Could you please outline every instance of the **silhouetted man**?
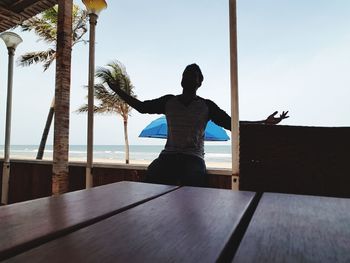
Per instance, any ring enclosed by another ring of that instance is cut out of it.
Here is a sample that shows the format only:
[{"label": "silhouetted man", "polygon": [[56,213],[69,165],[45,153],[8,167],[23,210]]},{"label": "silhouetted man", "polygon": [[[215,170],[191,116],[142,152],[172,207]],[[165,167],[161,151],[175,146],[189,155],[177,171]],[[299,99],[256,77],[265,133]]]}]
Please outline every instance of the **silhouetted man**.
[{"label": "silhouetted man", "polygon": [[[204,135],[207,122],[211,120],[218,125],[228,130],[231,130],[231,117],[224,111],[217,106],[213,101],[197,96],[197,91],[203,81],[203,76],[199,66],[195,64],[191,64],[186,67],[183,73],[181,84],[183,90],[181,95],[166,95],[156,99],[151,100],[141,101],[125,93],[116,83],[108,82],[109,87],[114,91],[129,105],[141,113],[160,114],[165,114],[167,121],[168,130],[167,141],[165,147],[160,154],[149,166],[147,172],[147,182],[167,184],[175,184],[195,186],[206,186],[206,166],[204,160]],[[245,121],[240,123],[278,124],[281,120],[288,118],[287,112],[283,112],[279,117],[275,117],[276,111],[265,120],[259,121]]]}]

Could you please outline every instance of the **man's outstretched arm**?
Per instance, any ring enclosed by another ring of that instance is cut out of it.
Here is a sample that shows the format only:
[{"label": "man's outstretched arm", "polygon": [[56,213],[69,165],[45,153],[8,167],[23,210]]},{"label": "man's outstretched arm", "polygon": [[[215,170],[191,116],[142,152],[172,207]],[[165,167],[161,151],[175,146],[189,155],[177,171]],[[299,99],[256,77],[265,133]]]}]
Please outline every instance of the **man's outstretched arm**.
[{"label": "man's outstretched arm", "polygon": [[174,96],[172,95],[166,95],[159,98],[150,100],[142,101],[139,100],[135,97],[131,96],[125,92],[117,85],[116,85],[112,82],[107,82],[107,85],[123,100],[129,105],[136,110],[141,113],[158,114],[164,114],[165,112],[165,105],[168,99],[172,97]]},{"label": "man's outstretched arm", "polygon": [[273,125],[277,124],[283,120],[284,119],[289,118],[289,116],[287,116],[288,112],[289,111],[284,111],[278,116],[280,117],[274,117],[277,115],[278,111],[275,111],[275,112],[268,116],[265,120],[257,121],[240,121],[241,124],[260,124]]},{"label": "man's outstretched arm", "polygon": [[[228,130],[231,130],[231,118],[226,112],[221,109],[213,102],[209,100],[206,100],[209,110],[209,119],[210,119],[215,123],[220,126]],[[268,116],[265,120],[257,121],[240,121],[240,124],[258,124],[273,125],[277,124],[283,120],[284,119],[289,117],[288,115],[287,117],[288,111],[283,111],[280,115],[279,117],[275,117],[279,111],[275,111],[275,112]]]},{"label": "man's outstretched arm", "polygon": [[143,113],[145,112],[145,109],[143,105],[143,102],[132,96],[131,96],[118,87],[115,83],[108,81],[107,80],[107,84],[111,90],[112,90],[123,100],[129,105],[133,108],[137,110],[138,112]]}]

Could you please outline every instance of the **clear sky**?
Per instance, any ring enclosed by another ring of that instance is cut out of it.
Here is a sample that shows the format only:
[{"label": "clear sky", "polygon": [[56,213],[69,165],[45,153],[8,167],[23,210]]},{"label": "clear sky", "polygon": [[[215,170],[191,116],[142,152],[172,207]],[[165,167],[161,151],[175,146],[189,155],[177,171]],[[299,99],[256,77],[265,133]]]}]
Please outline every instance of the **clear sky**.
[{"label": "clear sky", "polygon": [[[325,126],[350,126],[350,73],[350,1],[346,0],[238,0],[239,107],[241,120],[261,120],[274,111],[289,110],[290,118],[284,121],[282,125]],[[125,1],[109,0],[107,9],[100,14],[97,27],[96,66],[102,66],[116,58],[125,65],[139,99],[144,100],[170,93],[175,94],[181,93],[180,81],[182,72],[186,65],[195,62],[201,66],[204,76],[204,82],[198,93],[201,97],[210,98],[226,111],[230,113],[229,55],[228,0],[178,0],[174,1],[154,0],[133,0]],[[51,100],[54,94],[55,76],[55,64],[44,74],[40,65],[25,68],[15,67],[14,82],[11,144],[39,144]],[[73,112],[85,102],[88,67],[88,45],[80,44],[73,48],[72,67],[70,144],[86,144],[87,115]],[[94,144],[124,144],[122,120],[119,116],[96,115]],[[7,76],[7,51],[4,44],[0,44],[0,145],[4,143]],[[129,121],[129,144],[160,144],[164,142],[156,139],[142,139],[137,136],[144,126],[159,116],[144,114],[133,111]],[[17,31],[25,41],[17,48],[16,56],[30,51],[47,49],[47,44],[37,41],[33,33],[24,33]],[[51,130],[48,144],[52,144],[53,138]]]}]

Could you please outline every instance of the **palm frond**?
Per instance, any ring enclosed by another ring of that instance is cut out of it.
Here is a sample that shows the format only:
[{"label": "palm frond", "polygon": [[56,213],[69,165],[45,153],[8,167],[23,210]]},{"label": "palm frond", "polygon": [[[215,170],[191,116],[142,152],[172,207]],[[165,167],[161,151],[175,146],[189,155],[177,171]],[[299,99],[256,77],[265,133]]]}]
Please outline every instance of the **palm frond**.
[{"label": "palm frond", "polygon": [[84,113],[88,111],[88,104],[85,104],[83,105],[74,112],[78,113]]},{"label": "palm frond", "polygon": [[56,58],[56,54],[58,53],[54,52],[56,53],[52,54],[53,55],[49,57],[47,61],[43,64],[44,70],[45,71],[48,69]]},{"label": "palm frond", "polygon": [[[103,106],[98,105],[100,106],[98,106],[94,105],[93,111],[98,114],[113,113],[111,112],[106,112],[106,108]],[[88,104],[84,104],[84,105],[79,108],[79,109],[74,112],[78,113],[84,113],[88,112]]]},{"label": "palm frond", "polygon": [[[39,41],[44,41],[47,43],[55,45],[57,41],[57,31],[58,9],[57,5],[53,7],[46,10],[40,14],[23,22],[20,26],[22,31],[32,31],[39,36]],[[87,42],[81,38],[87,33],[87,24],[88,18],[87,11],[82,9],[77,5],[73,4],[72,23],[72,46],[80,42]]]},{"label": "palm frond", "polygon": [[102,83],[112,82],[113,83],[119,88],[126,92],[128,94],[134,96],[133,89],[134,88],[131,82],[129,75],[127,74],[125,66],[120,62],[116,60],[107,64],[105,68],[101,67],[97,68],[96,73],[96,77],[101,79]]},{"label": "palm frond", "polygon": [[82,41],[82,37],[84,36],[87,31],[87,23],[88,17],[87,19],[88,14],[86,10],[81,10],[78,6],[74,5],[73,10],[73,23],[72,21],[73,27],[72,31],[73,33],[73,41],[72,39],[73,45],[72,43],[73,46],[77,43]]},{"label": "palm frond", "polygon": [[54,25],[58,23],[58,5],[56,5],[52,7],[48,9],[47,9],[41,13],[43,19],[49,22],[50,22],[50,24]]},{"label": "palm frond", "polygon": [[[126,103],[112,90],[108,86],[107,82],[113,82],[126,92],[131,95],[136,97],[133,92],[133,87],[124,65],[118,61],[113,61],[105,67],[98,67],[96,71],[95,76],[100,79],[101,83],[94,85],[94,95],[96,100],[98,104],[93,112],[100,113],[116,113],[122,116],[123,120],[127,120],[132,108]],[[87,108],[82,108],[85,109],[87,112]]]},{"label": "palm frond", "polygon": [[[112,108],[107,107],[104,105],[94,105],[93,111],[97,114],[106,114],[115,113],[115,110]],[[84,104],[84,105],[80,107],[80,108],[75,111],[78,113],[84,113],[88,112],[88,104]]]},{"label": "palm frond", "polygon": [[57,29],[56,25],[52,24],[51,23],[51,22],[44,19],[40,17],[36,16],[25,21],[21,24],[21,30],[24,31],[33,31],[39,36],[39,40],[45,41],[46,42],[50,44],[55,44],[57,39]]},{"label": "palm frond", "polygon": [[49,64],[55,59],[56,55],[56,51],[52,49],[50,49],[45,51],[31,52],[26,53],[18,58],[17,63],[19,66],[23,66],[23,67],[38,63],[44,63],[44,72],[48,67],[50,65],[45,65],[49,62]]},{"label": "palm frond", "polygon": [[95,85],[95,95],[96,99],[106,101],[104,102],[112,104],[116,103],[120,103],[122,101],[119,96],[118,96],[111,90],[106,88],[106,86],[102,84],[99,84]]}]

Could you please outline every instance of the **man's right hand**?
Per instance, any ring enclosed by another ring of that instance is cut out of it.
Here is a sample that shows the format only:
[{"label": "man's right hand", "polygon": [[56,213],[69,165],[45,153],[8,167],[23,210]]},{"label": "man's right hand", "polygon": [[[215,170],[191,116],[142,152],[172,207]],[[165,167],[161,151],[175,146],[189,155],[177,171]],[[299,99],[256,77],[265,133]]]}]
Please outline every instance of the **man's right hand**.
[{"label": "man's right hand", "polygon": [[108,80],[106,82],[110,89],[117,93],[118,89],[117,85],[114,84],[116,83],[112,82],[114,81]]}]

